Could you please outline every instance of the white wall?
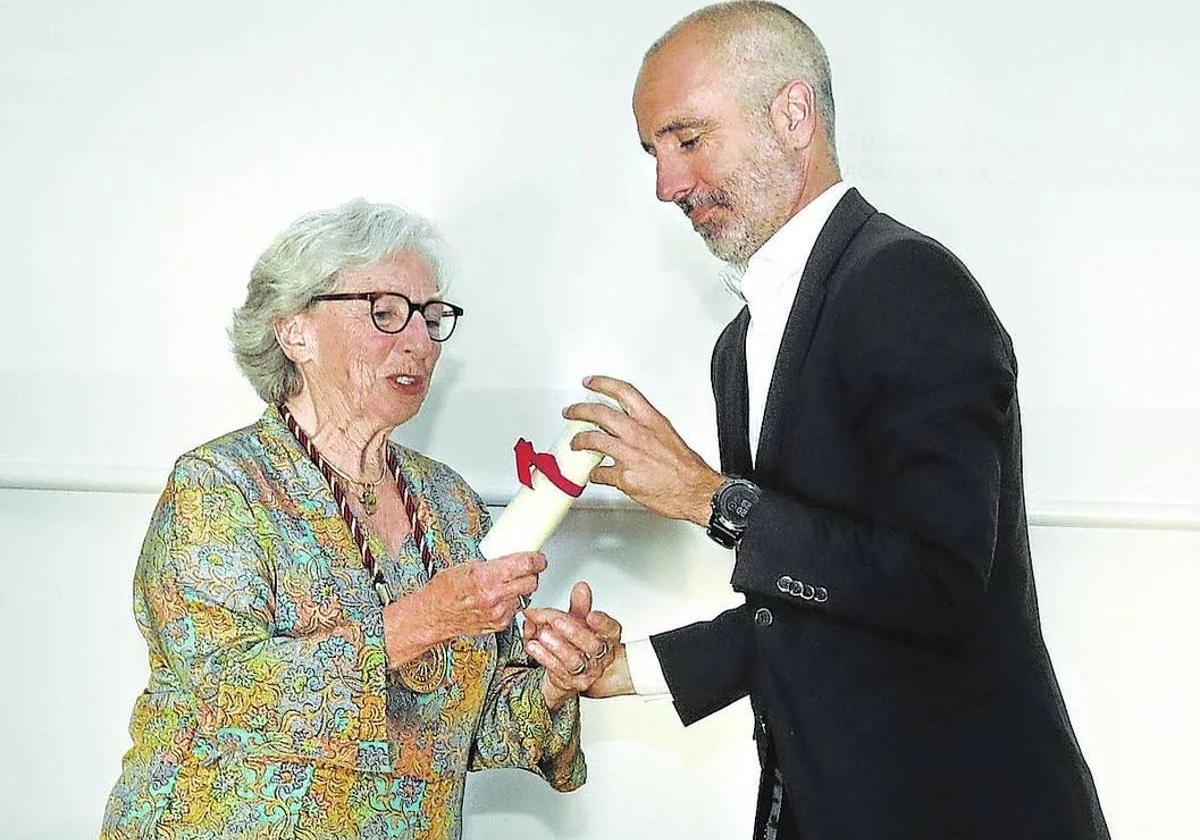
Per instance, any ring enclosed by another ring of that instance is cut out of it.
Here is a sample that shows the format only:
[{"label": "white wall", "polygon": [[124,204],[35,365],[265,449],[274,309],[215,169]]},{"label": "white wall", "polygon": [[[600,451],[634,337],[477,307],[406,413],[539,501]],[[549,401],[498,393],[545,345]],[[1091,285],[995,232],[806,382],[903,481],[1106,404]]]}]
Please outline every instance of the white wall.
[{"label": "white wall", "polygon": [[[441,363],[432,397],[401,438],[458,467],[494,503],[512,493],[511,446],[517,435],[551,440],[583,373],[608,371],[637,381],[705,455],[716,452],[707,371],[711,340],[737,307],[720,289],[712,261],[676,209],[653,201],[653,166],[638,148],[628,101],[641,51],[693,2],[263,2],[76,4],[23,0],[0,4],[0,489],[0,638],[6,749],[0,751],[0,817],[5,838],[92,836],[127,739],[123,728],[146,667],[128,604],[130,573],[153,500],[174,455],[259,413],[229,357],[222,328],[243,294],[249,265],[274,234],[298,213],[358,195],[401,202],[438,220],[458,254],[452,297],[469,310]],[[1193,35],[1200,27],[1200,6],[1152,0],[1138,4],[1060,2],[853,4],[817,0],[793,5],[822,35],[832,61],[844,172],[878,207],[942,239],[972,267],[1015,340],[1021,367],[1028,495],[1037,522],[1168,524],[1185,530],[1034,529],[1033,538],[1045,633],[1116,837],[1172,840],[1195,833],[1188,816],[1200,733],[1189,709],[1197,692],[1195,595],[1200,575],[1200,353],[1194,231],[1200,212],[1200,165],[1191,147],[1200,127]],[[468,792],[469,837],[744,837],[750,824],[754,764],[746,708],[734,707],[684,733],[669,706],[624,701],[585,710],[592,780],[580,794],[559,798],[517,772],[478,776]],[[574,512],[553,542],[543,602],[559,601],[575,577],[588,577],[634,635],[710,615],[729,600],[727,561],[697,533],[628,510]],[[48,486],[136,493],[44,492]]]},{"label": "white wall", "polygon": [[[20,0],[0,5],[0,232],[4,246],[5,329],[0,330],[0,390],[13,400],[0,415],[0,479],[27,484],[64,474],[104,482],[118,475],[149,492],[177,453],[245,421],[255,404],[227,352],[224,325],[243,295],[249,267],[274,234],[300,213],[360,195],[406,204],[439,220],[459,256],[453,295],[469,312],[441,363],[432,403],[404,434],[427,450],[463,467],[491,500],[512,488],[510,447],[518,435],[554,436],[558,411],[586,373],[605,371],[632,378],[701,444],[711,436],[707,360],[712,340],[736,307],[714,280],[718,268],[676,208],[653,200],[653,164],[638,146],[629,103],[640,55],[653,38],[694,5],[692,1],[573,3],[238,2],[89,4]],[[882,209],[944,240],[975,271],[1014,337],[1021,366],[1032,499],[1200,504],[1200,449],[1189,434],[1200,422],[1200,354],[1193,227],[1200,215],[1200,163],[1190,147],[1200,127],[1200,81],[1193,58],[1200,5],[1147,0],[1131,11],[1125,4],[1015,1],[996,6],[929,0],[871,6],[816,0],[796,5],[824,38],[833,63],[840,155],[847,177]],[[480,429],[476,408],[483,403],[492,422]]]}]

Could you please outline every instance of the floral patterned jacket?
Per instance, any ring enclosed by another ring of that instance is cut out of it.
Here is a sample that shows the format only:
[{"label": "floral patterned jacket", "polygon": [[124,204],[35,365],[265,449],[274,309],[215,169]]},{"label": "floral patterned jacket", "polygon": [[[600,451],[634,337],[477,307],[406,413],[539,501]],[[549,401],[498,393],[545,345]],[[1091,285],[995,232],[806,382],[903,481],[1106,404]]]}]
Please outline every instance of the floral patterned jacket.
[{"label": "floral patterned jacket", "polygon": [[[149,648],[150,682],[134,706],[130,729],[133,741],[105,813],[101,838],[293,837],[308,840],[386,837],[437,840],[460,838],[465,771],[501,767],[527,768],[563,792],[581,786],[587,773],[579,741],[578,701],[549,712],[540,690],[542,671],[525,660],[516,623],[502,633],[451,640],[451,678],[432,694],[414,694],[389,675],[383,643],[382,609],[325,479],[270,406],[257,423],[200,447],[179,458],[148,529],[134,580],[134,615]],[[458,474],[440,463],[393,443],[405,476],[423,508],[435,557],[455,564],[479,558],[478,545],[491,523],[485,506]],[[377,540],[371,546],[393,592],[408,593],[425,584],[419,549],[411,539],[391,558]]]}]

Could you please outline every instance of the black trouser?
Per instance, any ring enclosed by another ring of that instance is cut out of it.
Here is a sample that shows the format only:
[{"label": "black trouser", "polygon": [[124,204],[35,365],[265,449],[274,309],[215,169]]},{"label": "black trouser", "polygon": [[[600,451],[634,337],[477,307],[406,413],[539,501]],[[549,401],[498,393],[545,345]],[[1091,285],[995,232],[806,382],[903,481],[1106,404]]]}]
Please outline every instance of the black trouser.
[{"label": "black trouser", "polygon": [[[763,770],[760,780],[753,840],[801,840],[785,788],[782,783],[782,777],[778,775],[774,749],[771,737],[765,731],[760,733],[761,739],[759,743]],[[769,832],[774,829],[774,836]]]}]

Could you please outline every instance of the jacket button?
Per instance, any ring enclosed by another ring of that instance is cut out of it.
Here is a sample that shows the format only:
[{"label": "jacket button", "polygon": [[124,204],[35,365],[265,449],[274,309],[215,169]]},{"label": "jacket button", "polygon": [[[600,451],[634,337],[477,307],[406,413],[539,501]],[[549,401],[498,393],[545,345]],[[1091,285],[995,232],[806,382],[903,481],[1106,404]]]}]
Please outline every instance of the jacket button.
[{"label": "jacket button", "polygon": [[762,607],[757,610],[754,616],[755,623],[759,626],[766,627],[771,625],[773,621],[773,614],[768,608]]},{"label": "jacket button", "polygon": [[784,575],[779,578],[777,582],[777,587],[779,591],[785,594],[789,592],[793,582],[793,580],[789,575]]}]

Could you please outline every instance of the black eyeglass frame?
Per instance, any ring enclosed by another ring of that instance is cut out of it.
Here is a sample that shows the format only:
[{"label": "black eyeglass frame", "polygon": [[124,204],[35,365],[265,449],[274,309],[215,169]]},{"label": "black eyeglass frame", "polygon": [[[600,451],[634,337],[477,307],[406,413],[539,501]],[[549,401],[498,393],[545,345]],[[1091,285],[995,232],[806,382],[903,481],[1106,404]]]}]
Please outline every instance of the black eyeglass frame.
[{"label": "black eyeglass frame", "polygon": [[[430,339],[436,342],[444,342],[454,333],[459,319],[464,315],[465,311],[462,307],[439,299],[431,300],[421,304],[414,303],[404,293],[373,291],[372,292],[344,293],[335,293],[315,295],[310,302],[327,301],[365,300],[371,303],[370,313],[373,326],[378,330],[386,334],[397,334],[403,331],[411,320],[414,311],[421,313],[422,319],[425,319],[425,308],[432,304],[436,304],[448,307],[455,314],[454,322],[449,333],[443,338],[436,338],[429,332]],[[374,302],[383,296],[393,296],[402,299],[408,306],[408,315],[403,323],[398,329],[388,330],[381,327],[376,318],[374,310]]]}]

